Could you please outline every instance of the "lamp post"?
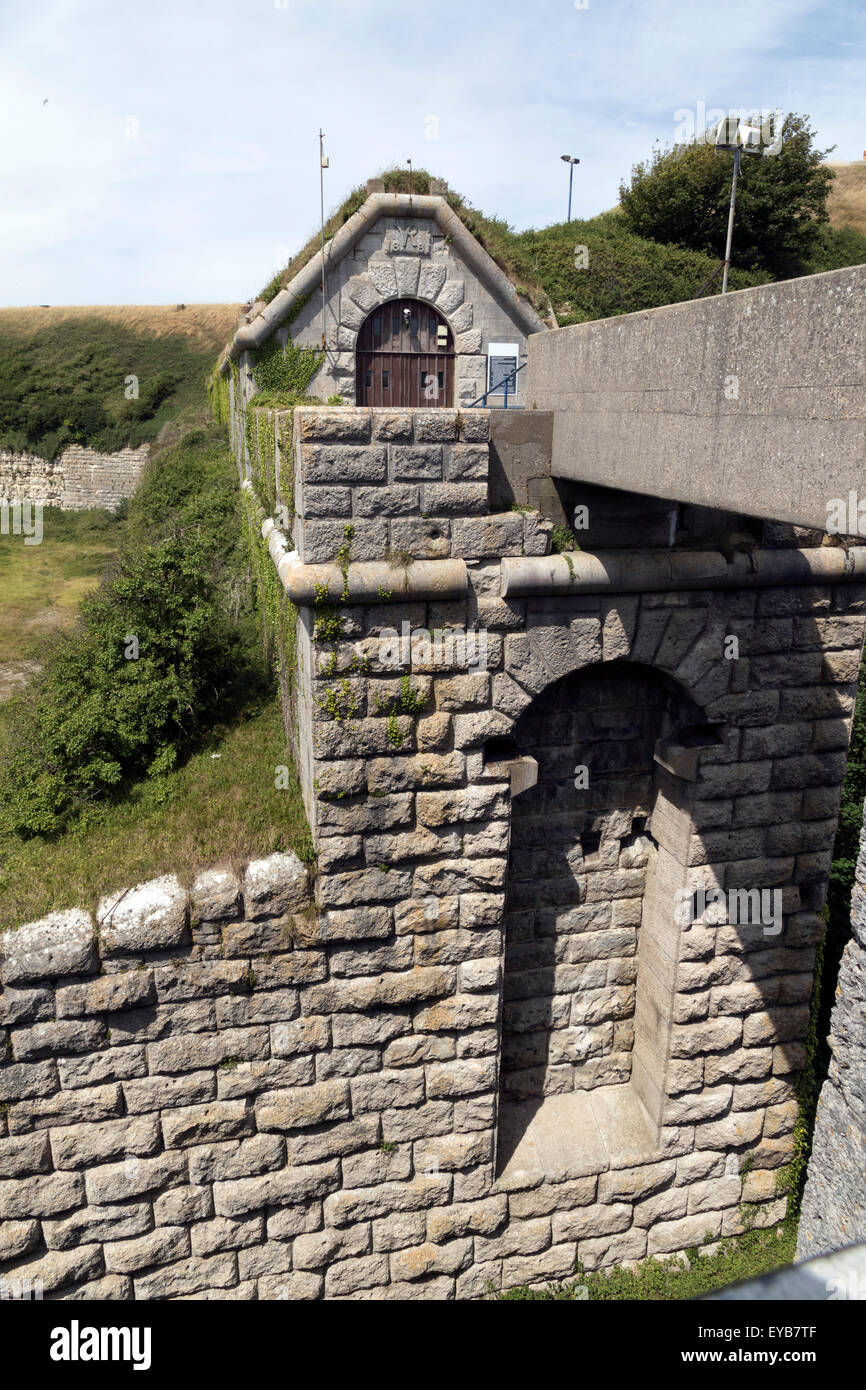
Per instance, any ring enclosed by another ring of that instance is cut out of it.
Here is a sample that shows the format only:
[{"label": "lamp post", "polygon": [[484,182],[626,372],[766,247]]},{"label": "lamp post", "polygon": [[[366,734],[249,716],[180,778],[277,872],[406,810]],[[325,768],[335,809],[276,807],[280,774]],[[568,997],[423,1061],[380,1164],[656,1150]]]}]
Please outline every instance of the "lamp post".
[{"label": "lamp post", "polygon": [[320,192],[321,244],[321,260],[322,316],[321,346],[324,351],[326,344],[325,301],[325,247],[324,224],[324,170],[329,167],[329,159],[324,153],[323,141],[324,133],[320,128],[319,135]]},{"label": "lamp post", "polygon": [[740,174],[742,153],[761,155],[761,128],[741,123],[737,117],[727,117],[722,119],[712,133],[712,141],[716,149],[732,151],[734,156],[732,182],[722,287],[722,295],[727,292],[736,201],[737,182]]},{"label": "lamp post", "polygon": [[573,169],[575,164],[580,162],[579,158],[574,157],[567,155],[562,155],[560,159],[569,164],[570,169],[569,176],[568,220],[571,221],[572,195]]}]

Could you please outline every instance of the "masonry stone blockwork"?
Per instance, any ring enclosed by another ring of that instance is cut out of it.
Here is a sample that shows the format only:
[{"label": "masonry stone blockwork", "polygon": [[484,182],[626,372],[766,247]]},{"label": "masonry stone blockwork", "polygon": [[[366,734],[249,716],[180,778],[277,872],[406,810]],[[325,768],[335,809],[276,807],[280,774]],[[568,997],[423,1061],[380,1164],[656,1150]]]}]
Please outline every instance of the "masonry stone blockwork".
[{"label": "masonry stone blockwork", "polygon": [[[797,1258],[804,1259],[866,1241],[866,824],[864,820],[852,899],[852,936],[843,953],[829,1035],[832,1057],[827,1078],[822,1087],[817,1111],[809,1171],[804,1192],[798,1236]],[[846,1297],[862,1298],[862,1273],[859,1282],[845,1288]]]},{"label": "masonry stone blockwork", "polygon": [[[320,257],[305,267],[284,290],[285,308],[279,296],[238,338],[252,332],[259,346],[270,339],[324,352],[324,359],[308,388],[319,398],[340,394],[348,404],[356,402],[356,351],[360,329],[370,314],[395,301],[417,301],[434,307],[451,329],[454,355],[454,405],[469,407],[488,390],[488,359],[492,346],[514,348],[515,365],[526,365],[528,334],[543,332],[547,325],[464,227],[440,194],[420,197],[373,194],[326,246],[324,313],[319,277]],[[234,344],[232,354],[239,362],[239,388],[245,402],[256,392],[253,371],[256,349]],[[518,373],[508,388],[514,401],[526,401],[525,373]]]},{"label": "masonry stone blockwork", "polygon": [[[813,977],[864,632],[863,582],[764,584],[760,561],[735,584],[593,591],[590,585],[504,598],[504,562],[549,556],[552,526],[535,511],[488,513],[488,412],[295,409],[292,542],[268,518],[262,528],[282,582],[298,607],[295,737],[318,863],[313,886],[291,855],[202,878],[187,901],[175,884],[149,885],[90,916],[76,913],[3,936],[0,1198],[3,1277],[40,1277],[62,1297],[467,1298],[686,1247],[782,1219]],[[774,906],[766,920],[737,918],[729,895],[761,891]]]},{"label": "masonry stone blockwork", "polygon": [[94,508],[116,510],[122,500],[132,496],[149,456],[149,446],[145,444],[135,448],[127,448],[108,455],[79,445],[67,447],[57,460],[49,461],[33,455],[0,451],[0,501],[37,503],[66,510],[83,510]]}]

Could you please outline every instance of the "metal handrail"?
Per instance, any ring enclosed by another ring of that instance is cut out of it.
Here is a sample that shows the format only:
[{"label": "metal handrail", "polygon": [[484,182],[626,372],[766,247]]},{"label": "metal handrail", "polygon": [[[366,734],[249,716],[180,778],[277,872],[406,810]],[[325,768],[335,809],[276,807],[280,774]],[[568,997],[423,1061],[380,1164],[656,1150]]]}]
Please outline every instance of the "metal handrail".
[{"label": "metal handrail", "polygon": [[[504,404],[503,408],[508,409],[508,382],[527,366],[529,362],[525,362],[511,372],[499,383],[494,387],[490,388],[467,408],[470,409],[475,408],[483,402],[486,406],[487,397],[491,394],[497,393],[502,389],[504,393]],[[522,409],[523,407],[515,406],[510,407],[513,408]]]}]

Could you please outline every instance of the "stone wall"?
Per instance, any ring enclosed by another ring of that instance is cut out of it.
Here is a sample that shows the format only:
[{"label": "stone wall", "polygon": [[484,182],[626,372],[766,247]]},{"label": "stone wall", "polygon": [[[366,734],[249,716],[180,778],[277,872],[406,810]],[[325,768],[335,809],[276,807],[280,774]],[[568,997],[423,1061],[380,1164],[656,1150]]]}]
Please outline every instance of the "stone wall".
[{"label": "stone wall", "polygon": [[[617,1159],[576,1147],[557,1170],[494,1176],[499,908],[495,895],[467,892],[440,926],[406,902],[310,911],[306,871],[291,855],[277,855],[248,865],[242,880],[224,868],[204,872],[186,895],[170,877],[103,899],[96,914],[70,911],[4,934],[0,1026],[0,1278],[7,1287],[60,1299],[167,1299],[467,1298],[521,1283],[569,1277],[578,1258],[588,1268],[743,1229],[740,1198],[755,1199],[758,1225],[779,1221],[786,1205],[772,1184],[784,1153],[791,1101],[788,1069],[736,1086],[735,1117],[696,1125],[686,1116],[654,1153],[634,1146]],[[702,1030],[716,1067],[728,1051],[710,1023]],[[683,1052],[694,1054],[700,1027],[682,1027]],[[758,1165],[743,1185],[736,1169],[746,1151]],[[766,1014],[749,1014],[764,1042]]]},{"label": "stone wall", "polygon": [[[852,936],[843,953],[829,1039],[832,1055],[828,1076],[821,1089],[798,1236],[797,1256],[800,1260],[866,1240],[866,826],[864,822],[852,901]],[[848,1295],[863,1298],[863,1289]]]},{"label": "stone wall", "polygon": [[132,496],[149,456],[149,445],[144,444],[136,448],[127,448],[111,454],[102,453],[80,446],[71,446],[51,462],[33,455],[0,451],[0,501],[29,501],[66,510],[85,510],[93,507],[115,510],[123,499]]},{"label": "stone wall", "polygon": [[[8,1254],[0,1273],[106,1297],[461,1298],[667,1252],[782,1219],[812,984],[863,639],[866,586],[856,582],[765,584],[762,550],[733,587],[561,592],[502,598],[502,559],[549,552],[552,526],[535,512],[487,513],[488,413],[296,409],[294,419],[295,556],[284,556],[271,523],[263,528],[288,585],[304,570],[311,584],[297,620],[299,764],[318,856],[312,906],[303,869],[288,855],[196,883],[188,906],[175,884],[152,885],[99,905],[97,926],[81,912],[4,934],[0,1023],[7,1049],[0,1067],[0,1237]],[[449,600],[412,594],[413,561],[432,555],[464,573],[465,591]],[[363,565],[388,557],[389,579],[365,602],[320,601],[321,579],[350,587]],[[778,894],[779,919],[742,920],[729,907],[737,890]],[[693,920],[679,910],[701,888],[717,895]],[[590,769],[588,789],[568,784],[577,762]]]}]

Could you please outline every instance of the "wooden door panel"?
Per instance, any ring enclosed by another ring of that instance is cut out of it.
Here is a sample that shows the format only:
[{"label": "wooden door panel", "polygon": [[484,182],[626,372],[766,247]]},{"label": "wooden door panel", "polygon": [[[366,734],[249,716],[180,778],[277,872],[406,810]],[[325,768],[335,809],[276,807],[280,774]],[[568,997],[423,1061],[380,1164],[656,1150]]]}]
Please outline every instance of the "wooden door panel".
[{"label": "wooden door panel", "polygon": [[[452,405],[454,381],[454,352],[453,337],[445,319],[431,306],[413,299],[401,299],[388,302],[370,313],[359,331],[356,349],[356,401],[360,406],[432,407]],[[435,384],[428,394],[424,385],[432,380]]]}]

